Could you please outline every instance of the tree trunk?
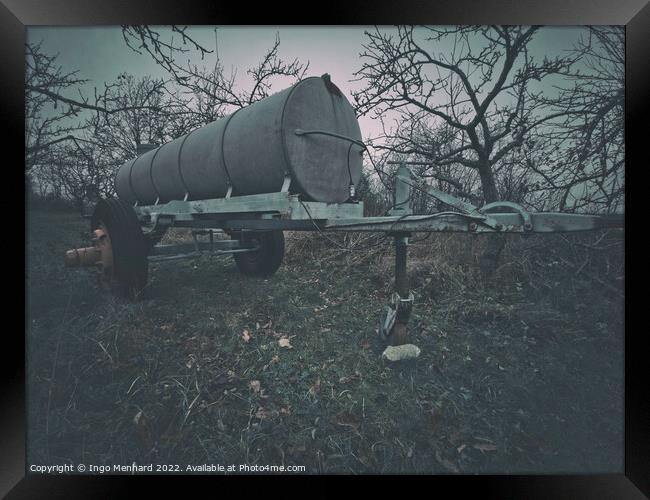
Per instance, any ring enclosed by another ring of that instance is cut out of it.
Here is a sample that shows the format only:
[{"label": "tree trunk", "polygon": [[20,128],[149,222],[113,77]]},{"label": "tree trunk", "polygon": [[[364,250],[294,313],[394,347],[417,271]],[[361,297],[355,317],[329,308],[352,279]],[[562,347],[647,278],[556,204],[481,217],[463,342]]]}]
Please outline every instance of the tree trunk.
[{"label": "tree trunk", "polygon": [[486,161],[485,164],[479,167],[479,172],[484,196],[485,204],[490,203],[498,200],[499,197],[494,178],[494,175],[490,165]]},{"label": "tree trunk", "polygon": [[[499,234],[492,234],[487,236],[487,245],[483,253],[480,258],[479,267],[485,279],[491,278],[498,265],[499,259],[502,251],[505,245],[505,235]],[[495,182],[494,175],[488,162],[479,169],[485,204],[498,201],[499,197]]]},{"label": "tree trunk", "polygon": [[74,205],[76,209],[79,213],[81,215],[83,215],[85,211],[85,206],[83,197],[79,196],[74,198]]}]

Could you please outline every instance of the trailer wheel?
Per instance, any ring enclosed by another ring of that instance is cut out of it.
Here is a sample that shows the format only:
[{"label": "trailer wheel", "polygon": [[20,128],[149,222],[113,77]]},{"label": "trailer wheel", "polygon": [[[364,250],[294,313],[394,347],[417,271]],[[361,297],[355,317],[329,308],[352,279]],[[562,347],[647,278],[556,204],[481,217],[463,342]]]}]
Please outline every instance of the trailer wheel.
[{"label": "trailer wheel", "polygon": [[98,202],[91,219],[91,226],[96,242],[102,253],[101,265],[102,277],[103,282],[113,291],[117,294],[129,298],[137,298],[147,283],[148,271],[147,244],[134,210],[130,205],[118,199],[106,199]]},{"label": "trailer wheel", "polygon": [[284,256],[285,242],[282,230],[275,230],[273,231],[263,231],[250,233],[245,236],[246,240],[257,244],[260,248],[255,252],[237,253],[233,254],[234,259],[239,270],[242,274],[251,276],[266,277],[273,275],[281,265]]}]

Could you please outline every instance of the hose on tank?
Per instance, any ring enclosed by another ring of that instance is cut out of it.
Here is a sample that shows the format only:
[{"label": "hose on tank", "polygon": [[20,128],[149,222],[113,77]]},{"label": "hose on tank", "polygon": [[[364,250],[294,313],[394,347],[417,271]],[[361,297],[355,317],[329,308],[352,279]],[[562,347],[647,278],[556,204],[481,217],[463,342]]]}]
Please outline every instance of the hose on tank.
[{"label": "hose on tank", "polygon": [[348,150],[347,165],[351,184],[352,184],[352,180],[349,155],[351,151],[352,145],[356,144],[362,148],[363,150],[368,152],[368,157],[381,182],[388,191],[391,190],[389,186],[385,181],[381,172],[378,168],[370,154],[369,147],[362,141],[343,135],[328,131],[320,130],[310,130],[306,131],[301,129],[296,129],[295,134],[299,136],[308,135],[323,135],[345,140],[351,143]]}]

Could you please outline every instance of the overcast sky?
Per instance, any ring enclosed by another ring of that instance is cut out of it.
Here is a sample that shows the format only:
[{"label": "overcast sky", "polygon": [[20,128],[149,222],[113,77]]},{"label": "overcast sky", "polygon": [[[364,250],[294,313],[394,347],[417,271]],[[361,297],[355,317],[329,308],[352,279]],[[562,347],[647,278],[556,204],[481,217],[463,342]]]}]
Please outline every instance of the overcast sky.
[{"label": "overcast sky", "polygon": [[[249,88],[250,81],[245,71],[259,62],[264,54],[272,45],[278,32],[281,40],[280,56],[287,61],[296,58],[310,64],[307,76],[329,74],[350,101],[352,90],[361,88],[360,82],[353,82],[354,74],[361,66],[360,53],[366,40],[364,33],[369,27],[227,27],[217,27],[218,53],[227,72],[232,69],[237,71],[239,85]],[[67,71],[79,70],[79,77],[90,79],[84,90],[87,96],[93,96],[93,87],[102,88],[104,82],[113,82],[120,73],[126,72],[138,76],[166,77],[165,73],[148,54],[139,55],[125,45],[120,26],[110,27],[30,27],[27,31],[28,44],[43,41],[42,48],[46,54],[58,54],[58,62]],[[531,54],[541,57],[559,55],[571,48],[585,28],[579,27],[548,27],[539,31],[530,47]],[[191,27],[187,32],[206,48],[215,49],[215,26]],[[379,126],[369,117],[361,117],[360,124],[364,138],[377,135],[380,131]],[[214,64],[216,53],[207,54],[203,63],[210,67]],[[193,55],[192,62],[201,63],[200,57]]]}]

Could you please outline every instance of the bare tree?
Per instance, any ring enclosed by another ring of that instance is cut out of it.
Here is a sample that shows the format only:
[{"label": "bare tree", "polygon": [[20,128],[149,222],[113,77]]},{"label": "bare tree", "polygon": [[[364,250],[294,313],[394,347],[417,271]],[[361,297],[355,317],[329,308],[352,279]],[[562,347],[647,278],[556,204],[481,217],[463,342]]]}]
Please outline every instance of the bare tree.
[{"label": "bare tree", "polygon": [[120,166],[126,161],[136,156],[138,147],[142,144],[160,144],[171,140],[186,131],[183,126],[179,132],[178,106],[166,95],[166,81],[149,77],[138,78],[125,73],[118,76],[117,80],[109,85],[108,97],[126,110],[115,114],[93,114],[86,120],[83,135],[85,139],[80,151],[87,162],[85,190],[105,197],[114,195],[113,179]]},{"label": "bare tree", "polygon": [[84,119],[90,112],[99,115],[111,115],[126,112],[133,112],[139,109],[155,109],[151,104],[145,104],[140,107],[120,104],[121,99],[114,90],[114,85],[105,85],[102,92],[95,91],[93,101],[83,95],[80,88],[89,80],[80,78],[77,71],[66,72],[56,61],[58,56],[47,55],[42,50],[42,43],[26,45],[26,75],[25,86],[26,94],[25,109],[26,113],[25,128],[25,168],[28,173],[36,166],[41,166],[49,162],[52,147],[67,141],[79,149],[85,140],[80,133],[84,128]]},{"label": "bare tree", "polygon": [[[551,76],[567,72],[577,57],[572,55],[537,60],[529,54],[529,45],[540,27],[502,26],[466,26],[462,27],[398,27],[395,34],[378,29],[366,33],[368,41],[361,56],[363,63],[356,75],[366,84],[354,97],[360,114],[373,113],[381,120],[388,111],[399,115],[400,125],[396,131],[385,131],[386,147],[395,153],[417,155],[433,165],[419,174],[440,179],[443,174],[440,169],[451,166],[469,169],[479,176],[482,200],[487,203],[499,200],[501,196],[496,180],[495,171],[509,154],[523,147],[528,137],[536,130],[551,123],[566,119],[567,110],[559,110],[549,113],[541,97],[539,82]],[[504,240],[499,237],[492,237],[481,260],[481,267],[487,272],[495,268]]]},{"label": "bare tree", "polygon": [[[234,71],[227,75],[219,56],[217,47],[212,51],[203,46],[187,33],[187,27],[170,26],[169,39],[164,39],[160,32],[148,26],[122,26],[123,36],[128,46],[138,53],[146,52],[163,68],[167,71],[171,79],[183,93],[178,102],[184,109],[184,113],[192,115],[197,126],[205,124],[268,96],[277,80],[288,80],[292,83],[303,78],[309,66],[309,62],[303,63],[296,59],[288,62],[279,56],[280,39],[277,33],[273,43],[256,66],[246,70],[249,80],[248,85],[240,81]],[[182,63],[178,62],[179,57],[189,51],[196,51],[203,62],[208,54],[215,53],[214,62],[211,66],[187,62]],[[215,28],[215,46],[217,33]]]},{"label": "bare tree", "polygon": [[122,108],[120,113],[86,113],[86,119],[75,127],[75,134],[65,140],[55,141],[47,148],[46,159],[33,174],[40,186],[57,193],[58,197],[74,202],[76,207],[83,211],[86,203],[98,196],[110,196],[114,194],[113,180],[115,173],[121,164],[135,156],[138,145],[145,143],[166,142],[172,138],[176,129],[169,125],[176,122],[176,110],[163,91],[166,82],[146,77],[139,79],[127,74],[120,74],[115,82],[106,85],[106,98]]},{"label": "bare tree", "polygon": [[126,110],[115,114],[97,114],[88,119],[85,128],[87,138],[111,153],[113,157],[122,162],[134,156],[139,145],[147,143],[162,143],[173,139],[169,126],[173,116],[178,113],[177,107],[166,95],[166,81],[149,77],[136,78],[132,75],[123,73],[109,87],[108,96]]},{"label": "bare tree", "polygon": [[184,27],[171,27],[169,41],[154,29],[145,26],[123,27],[124,39],[129,47],[141,53],[147,53],[169,73],[169,79],[138,78],[123,73],[113,82],[105,83],[101,92],[95,91],[93,102],[83,96],[80,89],[87,81],[76,76],[76,72],[66,73],[56,62],[56,57],[43,54],[40,45],[28,45],[26,148],[26,164],[34,187],[71,201],[81,208],[90,195],[113,196],[113,176],[123,162],[135,156],[138,145],[145,143],[165,143],[251,103],[268,96],[278,79],[296,80],[302,78],[308,66],[296,60],[287,63],[279,57],[280,40],[278,36],[257,65],[247,70],[250,86],[240,83],[234,72],[227,76],[218,55],[211,66],[178,62],[179,58],[191,50],[199,53],[202,59],[213,52],[203,47],[190,36]]},{"label": "bare tree", "polygon": [[72,134],[81,128],[80,123],[75,123],[74,119],[79,117],[79,108],[70,102],[57,100],[52,96],[59,96],[64,90],[75,89],[87,81],[77,77],[77,72],[64,72],[61,67],[56,65],[56,57],[45,55],[41,49],[41,44],[31,45],[27,44],[26,49],[26,95],[25,109],[26,113],[25,130],[26,171],[31,170],[34,166],[47,162],[50,147],[63,141],[71,140]]},{"label": "bare tree", "polygon": [[586,35],[581,37],[573,51],[581,59],[577,69],[566,73],[565,79],[572,84],[562,88],[558,98],[543,101],[550,108],[570,110],[569,119],[559,126],[538,131],[538,151],[544,151],[544,157],[528,155],[529,167],[543,179],[536,187],[545,187],[552,194],[556,208],[569,211],[612,212],[622,207],[624,192],[624,97],[625,51],[624,28],[616,26],[593,26],[588,28]]}]

